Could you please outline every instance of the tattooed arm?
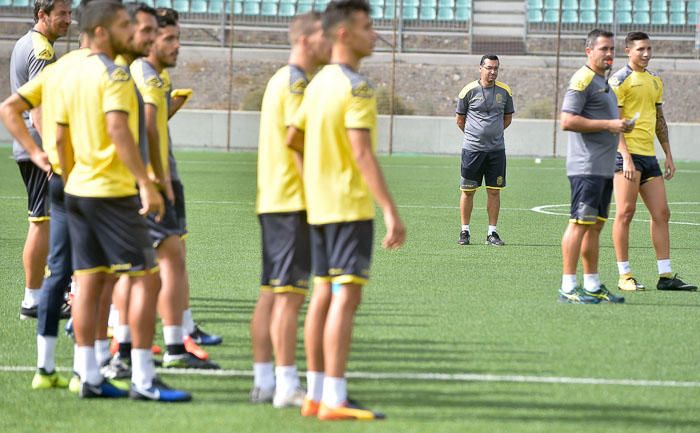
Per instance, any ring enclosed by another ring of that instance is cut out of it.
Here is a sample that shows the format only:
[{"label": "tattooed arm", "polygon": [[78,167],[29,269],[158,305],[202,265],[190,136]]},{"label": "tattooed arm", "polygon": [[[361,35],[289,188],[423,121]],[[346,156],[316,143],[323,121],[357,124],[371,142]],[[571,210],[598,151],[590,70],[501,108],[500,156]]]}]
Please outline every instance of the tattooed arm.
[{"label": "tattooed arm", "polygon": [[659,104],[656,108],[656,135],[665,154],[664,173],[664,179],[670,180],[674,175],[676,169],[671,152],[668,133],[668,127],[661,107]]}]

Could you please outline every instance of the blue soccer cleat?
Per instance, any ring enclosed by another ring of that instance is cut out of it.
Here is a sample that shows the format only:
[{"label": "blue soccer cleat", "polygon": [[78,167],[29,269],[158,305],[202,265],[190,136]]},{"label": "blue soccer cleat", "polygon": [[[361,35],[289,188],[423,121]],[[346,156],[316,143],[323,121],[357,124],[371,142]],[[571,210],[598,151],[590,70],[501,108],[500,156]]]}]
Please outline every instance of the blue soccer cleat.
[{"label": "blue soccer cleat", "polygon": [[188,392],[180,390],[172,389],[159,379],[155,378],[151,386],[147,389],[142,389],[138,388],[132,383],[129,393],[129,397],[134,400],[154,401],[165,402],[186,402],[191,401],[192,395]]}]

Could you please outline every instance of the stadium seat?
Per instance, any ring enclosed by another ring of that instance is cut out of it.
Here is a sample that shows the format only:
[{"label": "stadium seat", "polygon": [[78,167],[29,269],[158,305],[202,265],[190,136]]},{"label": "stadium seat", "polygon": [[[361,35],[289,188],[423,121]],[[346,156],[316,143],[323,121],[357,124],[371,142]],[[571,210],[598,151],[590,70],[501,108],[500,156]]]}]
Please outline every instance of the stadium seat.
[{"label": "stadium seat", "polygon": [[654,12],[667,12],[668,8],[667,1],[665,0],[652,0],[651,7],[651,11]]},{"label": "stadium seat", "polygon": [[650,24],[650,20],[649,13],[647,12],[635,12],[634,15],[633,19],[635,24]]},{"label": "stadium seat", "polygon": [[686,16],[684,12],[671,12],[670,19],[670,24],[673,25],[685,25],[686,23]]},{"label": "stadium seat", "polygon": [[564,10],[562,14],[562,23],[566,23],[570,24],[573,23],[577,23],[579,22],[578,13],[574,10]]},{"label": "stadium seat", "polygon": [[666,13],[664,12],[652,12],[651,19],[651,24],[656,25],[664,25],[668,24],[668,17]]},{"label": "stadium seat", "polygon": [[685,12],[685,1],[683,0],[671,0],[670,3],[670,11],[673,12]]},{"label": "stadium seat", "polygon": [[176,10],[177,12],[182,13],[188,13],[189,11],[189,1],[187,0],[173,0],[173,4],[172,8]]},{"label": "stadium seat", "polygon": [[304,4],[300,3],[297,5],[297,9],[296,13],[299,14],[307,12],[312,10],[313,8],[313,4]]},{"label": "stadium seat", "polygon": [[589,24],[596,23],[597,21],[596,16],[594,11],[590,10],[582,10],[580,16],[580,23]]},{"label": "stadium seat", "polygon": [[598,10],[601,11],[613,11],[613,0],[599,0],[598,3]]},{"label": "stadium seat", "polygon": [[439,7],[438,12],[437,19],[443,21],[451,21],[455,19],[454,11],[452,7]]},{"label": "stadium seat", "polygon": [[428,7],[436,7],[437,5],[437,0],[420,0],[420,6],[421,8]]},{"label": "stadium seat", "polygon": [[647,12],[651,9],[650,8],[648,0],[635,0],[634,3],[634,11],[637,12]]},{"label": "stadium seat", "polygon": [[190,11],[193,13],[207,13],[208,8],[208,4],[207,0],[192,0],[190,7]]},{"label": "stadium seat", "polygon": [[617,15],[617,22],[620,24],[631,24],[632,22],[632,17],[631,12],[630,12],[624,11],[626,12],[619,12]]},{"label": "stadium seat", "polygon": [[581,0],[580,5],[580,10],[583,11],[595,11],[596,9],[596,1],[594,0]]},{"label": "stadium seat", "polygon": [[246,15],[260,15],[260,2],[254,1],[245,1],[243,4],[243,14]]},{"label": "stadium seat", "polygon": [[391,6],[385,6],[384,11],[384,18],[387,19],[393,19],[395,15],[394,12],[394,5],[389,5]]},{"label": "stadium seat", "polygon": [[0,0],[0,7],[10,7],[12,4],[12,0]]},{"label": "stadium seat", "polygon": [[422,20],[435,20],[436,18],[436,11],[435,7],[421,7],[420,10],[419,15],[419,19]]},{"label": "stadium seat", "polygon": [[552,9],[557,10],[559,7],[559,0],[545,0],[544,4],[544,8],[547,9]]},{"label": "stadium seat", "polygon": [[314,4],[314,10],[318,11],[319,12],[323,12],[326,8],[327,5],[329,1],[327,0],[316,0]]},{"label": "stadium seat", "polygon": [[557,23],[559,19],[559,15],[558,10],[546,10],[544,14],[543,22],[547,23]]},{"label": "stadium seat", "polygon": [[538,9],[542,9],[543,7],[543,0],[528,0],[527,4],[528,10]]},{"label": "stadium seat", "polygon": [[292,2],[281,2],[279,6],[279,16],[286,17],[290,17],[295,16],[296,12],[295,8],[295,4]]},{"label": "stadium seat", "polygon": [[612,24],[613,22],[613,15],[612,11],[600,11],[598,14],[598,23],[603,24]]},{"label": "stadium seat", "polygon": [[468,7],[460,6],[458,5],[455,10],[455,20],[458,21],[470,21],[471,19],[471,9]]},{"label": "stadium seat", "polygon": [[694,26],[698,24],[698,17],[697,13],[692,13],[687,16],[687,23],[688,25],[692,25]]},{"label": "stadium seat", "polygon": [[209,0],[208,7],[207,9],[209,14],[219,14],[222,12],[223,8],[223,0]]},{"label": "stadium seat", "polygon": [[264,16],[277,16],[278,9],[278,5],[276,3],[272,3],[263,1],[261,9],[261,15]]},{"label": "stadium seat", "polygon": [[409,7],[404,6],[403,11],[403,19],[406,20],[414,20],[418,19],[418,8],[413,6]]},{"label": "stadium seat", "polygon": [[12,6],[17,7],[28,7],[29,5],[29,0],[13,0],[12,2]]},{"label": "stadium seat", "polygon": [[403,3],[404,8],[409,7],[417,7],[419,4],[419,0],[403,0],[402,5]]},{"label": "stadium seat", "polygon": [[464,8],[471,9],[471,0],[456,0],[456,6],[460,8]]},{"label": "stadium seat", "polygon": [[631,0],[617,0],[619,1],[615,2],[617,12],[631,12],[632,10],[632,4]]},{"label": "stadium seat", "polygon": [[578,0],[563,0],[562,3],[562,9],[565,10],[574,10],[574,11],[578,10],[579,5],[578,4]]},{"label": "stadium seat", "polygon": [[383,7],[384,5],[384,1],[382,0],[370,0],[369,2],[370,6],[374,6]]},{"label": "stadium seat", "polygon": [[383,10],[382,6],[370,6],[370,17],[374,20],[381,19],[385,16],[383,14]]},{"label": "stadium seat", "polygon": [[155,3],[155,7],[160,8],[173,8],[173,4],[171,0],[156,0]]},{"label": "stadium seat", "polygon": [[687,6],[687,11],[690,15],[691,13],[696,14],[700,9],[700,1],[698,0],[689,0]]},{"label": "stadium seat", "polygon": [[441,7],[449,7],[451,8],[455,6],[455,1],[453,0],[439,0],[438,2],[438,6]]},{"label": "stadium seat", "polygon": [[543,14],[541,10],[534,9],[528,11],[528,22],[533,23],[539,23],[543,21]]}]

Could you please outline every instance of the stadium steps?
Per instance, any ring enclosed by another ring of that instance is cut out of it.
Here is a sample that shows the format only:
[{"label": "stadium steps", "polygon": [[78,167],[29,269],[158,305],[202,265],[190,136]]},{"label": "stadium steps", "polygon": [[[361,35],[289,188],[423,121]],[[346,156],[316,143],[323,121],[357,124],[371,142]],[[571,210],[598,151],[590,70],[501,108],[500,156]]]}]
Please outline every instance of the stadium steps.
[{"label": "stadium steps", "polygon": [[515,54],[525,54],[526,16],[525,1],[501,0],[491,1],[473,0],[472,49],[474,53]]}]

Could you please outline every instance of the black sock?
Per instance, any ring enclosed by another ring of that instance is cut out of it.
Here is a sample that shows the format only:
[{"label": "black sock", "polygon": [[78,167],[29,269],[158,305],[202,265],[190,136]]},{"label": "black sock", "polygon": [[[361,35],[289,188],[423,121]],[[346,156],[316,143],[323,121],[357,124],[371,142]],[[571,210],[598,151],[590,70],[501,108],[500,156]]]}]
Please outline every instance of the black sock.
[{"label": "black sock", "polygon": [[168,345],[166,346],[168,354],[171,355],[183,355],[187,353],[184,344],[171,344],[173,345]]},{"label": "black sock", "polygon": [[119,343],[119,357],[123,359],[131,359],[131,355],[132,343],[130,342]]}]

